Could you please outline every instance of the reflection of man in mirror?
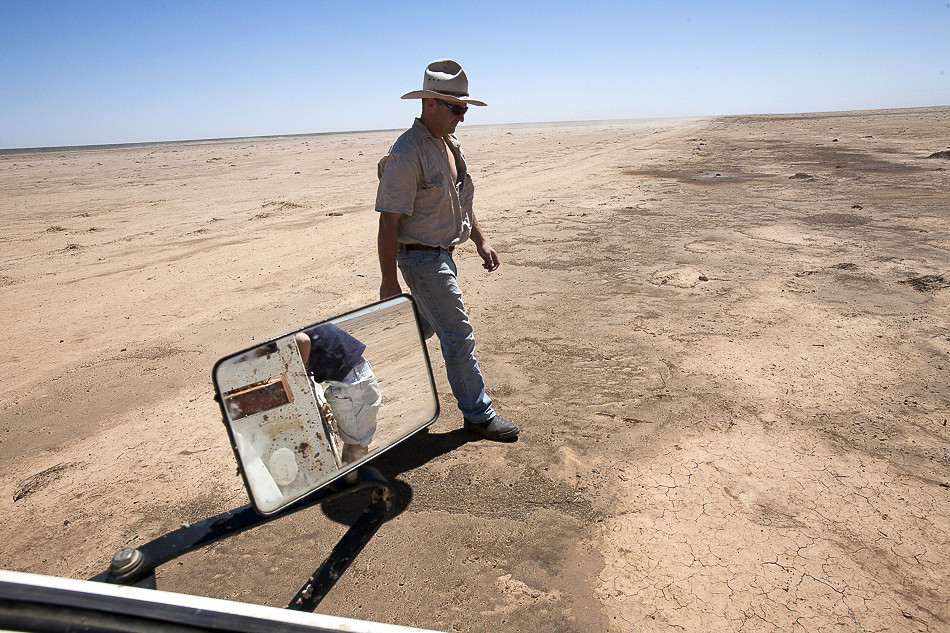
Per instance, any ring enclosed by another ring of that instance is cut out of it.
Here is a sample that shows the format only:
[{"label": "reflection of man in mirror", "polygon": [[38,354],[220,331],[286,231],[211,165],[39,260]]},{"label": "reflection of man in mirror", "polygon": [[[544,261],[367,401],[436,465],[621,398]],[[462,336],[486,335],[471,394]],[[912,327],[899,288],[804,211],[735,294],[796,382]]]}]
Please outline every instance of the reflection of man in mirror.
[{"label": "reflection of man in mirror", "polygon": [[396,272],[398,266],[423,319],[426,338],[434,333],[438,336],[450,384],[464,418],[464,428],[492,440],[512,440],[520,433],[517,425],[497,415],[485,390],[484,380],[474,355],[475,341],[456,278],[457,268],[452,256],[455,247],[469,239],[473,241],[487,271],[495,271],[500,259],[481,229],[473,211],[474,188],[459,142],[454,134],[457,124],[463,121],[469,105],[483,106],[487,104],[469,97],[467,77],[459,64],[453,60],[443,59],[430,63],[425,70],[422,90],[407,93],[402,99],[422,99],[422,112],[411,128],[400,136],[378,165],[379,183],[375,208],[380,212],[378,249],[382,278],[379,298],[384,299],[402,293]]},{"label": "reflection of man in mirror", "polygon": [[376,430],[377,411],[382,400],[377,380],[370,365],[363,357],[366,345],[334,324],[327,323],[294,335],[303,359],[315,382],[323,384],[326,399],[337,422],[338,431],[344,443],[342,459],[346,464],[365,456]]}]

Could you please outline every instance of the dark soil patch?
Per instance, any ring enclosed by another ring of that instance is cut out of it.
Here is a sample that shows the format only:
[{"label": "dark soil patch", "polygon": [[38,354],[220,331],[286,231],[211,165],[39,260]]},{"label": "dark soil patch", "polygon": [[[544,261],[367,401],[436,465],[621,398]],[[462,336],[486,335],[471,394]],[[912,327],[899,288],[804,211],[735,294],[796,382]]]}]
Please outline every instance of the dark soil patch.
[{"label": "dark soil patch", "polygon": [[836,213],[826,213],[806,217],[804,220],[807,223],[817,225],[844,226],[860,226],[868,223],[870,219],[852,214]]},{"label": "dark soil patch", "polygon": [[625,170],[623,175],[634,176],[654,177],[664,179],[674,179],[680,182],[688,184],[719,185],[717,184],[745,182],[756,179],[771,177],[771,174],[757,174],[723,170],[707,170],[698,172],[683,170]]},{"label": "dark soil patch", "polygon": [[31,476],[20,482],[13,496],[13,501],[15,502],[33,493],[40,491],[55,481],[60,477],[62,472],[70,468],[73,464],[64,463],[60,463],[53,466]]},{"label": "dark soil patch", "polygon": [[901,281],[899,283],[908,285],[921,292],[934,292],[941,289],[946,289],[950,288],[950,280],[942,275],[925,275]]}]

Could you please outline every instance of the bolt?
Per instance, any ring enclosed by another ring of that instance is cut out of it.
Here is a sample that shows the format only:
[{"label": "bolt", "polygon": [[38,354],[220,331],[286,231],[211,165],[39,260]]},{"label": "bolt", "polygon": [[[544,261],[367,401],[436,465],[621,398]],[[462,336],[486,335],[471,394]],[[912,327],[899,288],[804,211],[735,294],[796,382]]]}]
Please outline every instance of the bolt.
[{"label": "bolt", "polygon": [[138,549],[128,548],[123,548],[114,554],[110,567],[110,575],[116,576],[120,576],[129,572],[136,568],[141,563],[144,558],[143,554]]}]

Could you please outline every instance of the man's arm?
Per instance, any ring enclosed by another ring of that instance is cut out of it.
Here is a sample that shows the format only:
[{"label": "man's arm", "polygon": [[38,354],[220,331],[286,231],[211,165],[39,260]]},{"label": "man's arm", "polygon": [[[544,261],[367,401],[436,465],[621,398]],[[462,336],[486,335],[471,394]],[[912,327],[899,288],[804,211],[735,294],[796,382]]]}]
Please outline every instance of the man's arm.
[{"label": "man's arm", "polygon": [[483,233],[473,211],[472,220],[472,227],[470,237],[476,247],[478,253],[483,260],[483,267],[490,272],[495,270],[500,266],[500,261],[497,253],[492,247]]},{"label": "man's arm", "polygon": [[401,214],[389,212],[379,211],[379,227],[377,245],[381,274],[380,299],[383,300],[402,293],[398,279],[396,260],[398,245],[398,225],[401,218]]}]

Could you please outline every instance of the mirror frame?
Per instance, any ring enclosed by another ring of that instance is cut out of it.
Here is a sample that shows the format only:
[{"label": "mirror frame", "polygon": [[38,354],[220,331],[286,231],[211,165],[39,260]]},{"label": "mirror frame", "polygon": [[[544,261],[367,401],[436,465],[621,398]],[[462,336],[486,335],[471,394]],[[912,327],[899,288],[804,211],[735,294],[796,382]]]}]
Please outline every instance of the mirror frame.
[{"label": "mirror frame", "polygon": [[[402,294],[327,318],[270,338],[225,356],[217,360],[212,369],[212,382],[214,387],[215,399],[219,405],[223,421],[244,485],[254,509],[260,514],[266,516],[275,514],[310,497],[320,490],[342,478],[419,432],[431,426],[440,416],[440,404],[427,346],[422,331],[417,306],[409,294]],[[317,485],[298,495],[287,499],[276,508],[265,510],[261,509],[249,481],[238,447],[238,443],[226,405],[224,394],[218,382],[218,372],[222,365],[237,357],[327,323],[335,323],[377,311],[389,304],[396,305],[406,301],[410,304],[418,342],[421,347],[430,392],[433,398],[434,406],[431,418],[412,425],[410,431],[385,444],[375,448],[367,455],[340,467],[331,475]]]}]

